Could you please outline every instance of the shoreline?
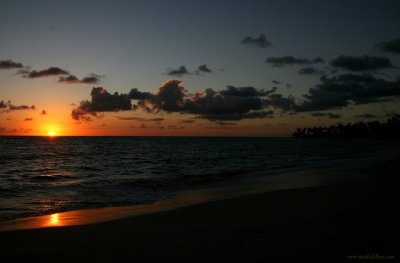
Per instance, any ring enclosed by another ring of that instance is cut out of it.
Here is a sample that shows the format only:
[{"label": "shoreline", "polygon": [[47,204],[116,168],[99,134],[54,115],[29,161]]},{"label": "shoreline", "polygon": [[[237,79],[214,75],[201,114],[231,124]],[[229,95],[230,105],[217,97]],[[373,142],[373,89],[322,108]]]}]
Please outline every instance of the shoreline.
[{"label": "shoreline", "polygon": [[[363,166],[348,167],[347,171],[355,171],[364,175],[362,180],[344,181],[340,183],[311,187],[262,192],[231,198],[204,202],[168,211],[140,215],[96,224],[0,232],[0,253],[7,262],[174,262],[294,262],[298,261],[319,262],[357,262],[353,257],[376,255],[397,258],[400,245],[398,224],[400,217],[396,201],[400,180],[397,174],[400,169],[400,157]],[[346,168],[342,168],[340,176],[346,178]],[[332,169],[332,174],[340,172]],[[384,262],[395,262],[389,259]]]},{"label": "shoreline", "polygon": [[[172,210],[203,203],[234,198],[260,193],[301,188],[314,187],[325,185],[342,183],[347,181],[362,180],[367,178],[357,172],[358,168],[367,165],[367,160],[357,160],[356,162],[347,160],[342,160],[320,166],[310,167],[306,167],[293,171],[288,171],[277,173],[260,174],[256,176],[246,177],[236,177],[231,179],[196,185],[179,191],[174,195],[150,204],[82,209],[37,216],[23,217],[10,220],[0,221],[0,232],[4,231],[8,231],[43,228],[75,226],[93,224],[111,221],[129,217]],[[339,177],[337,174],[345,174],[350,178]],[[373,159],[375,163],[381,159]]]}]

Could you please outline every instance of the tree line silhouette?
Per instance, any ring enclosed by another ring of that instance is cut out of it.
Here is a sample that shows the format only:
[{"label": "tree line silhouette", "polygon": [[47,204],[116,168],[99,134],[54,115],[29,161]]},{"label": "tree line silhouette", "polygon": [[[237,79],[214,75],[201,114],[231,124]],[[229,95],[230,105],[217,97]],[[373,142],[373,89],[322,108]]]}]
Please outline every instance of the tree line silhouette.
[{"label": "tree line silhouette", "polygon": [[346,125],[338,124],[340,125],[332,125],[329,127],[322,127],[302,128],[304,129],[299,128],[293,133],[293,137],[298,138],[365,138],[388,139],[400,139],[400,115],[396,115],[387,120],[385,123],[381,123],[378,121],[366,122],[358,122],[353,124],[349,123]]}]

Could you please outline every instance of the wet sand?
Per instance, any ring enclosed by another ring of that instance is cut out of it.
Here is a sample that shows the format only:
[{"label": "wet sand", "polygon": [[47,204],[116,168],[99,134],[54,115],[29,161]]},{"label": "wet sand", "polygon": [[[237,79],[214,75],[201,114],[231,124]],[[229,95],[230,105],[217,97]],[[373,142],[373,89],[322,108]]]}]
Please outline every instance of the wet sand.
[{"label": "wet sand", "polygon": [[[360,262],[360,260],[392,262],[398,261],[398,252],[400,248],[399,229],[400,215],[397,203],[400,180],[398,174],[400,170],[400,158],[362,165],[348,166],[337,169],[332,168],[303,171],[303,175],[312,174],[317,178],[322,174],[326,175],[322,186],[293,184],[292,189],[280,190],[269,192],[261,182],[254,182],[247,185],[241,182],[242,187],[234,188],[224,184],[225,192],[221,195],[221,185],[208,186],[197,191],[182,193],[176,197],[184,203],[170,210],[134,216],[107,222],[78,226],[58,227],[0,232],[0,254],[3,262],[300,262]],[[351,174],[355,180],[343,180]],[[170,205],[175,199],[169,199]],[[331,184],[333,179],[337,184]]]}]

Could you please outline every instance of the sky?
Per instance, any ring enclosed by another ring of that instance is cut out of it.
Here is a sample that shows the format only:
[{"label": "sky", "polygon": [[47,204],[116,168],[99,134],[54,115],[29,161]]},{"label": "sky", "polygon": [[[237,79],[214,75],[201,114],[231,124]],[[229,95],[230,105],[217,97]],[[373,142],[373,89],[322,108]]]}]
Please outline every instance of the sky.
[{"label": "sky", "polygon": [[48,135],[51,131],[60,136],[99,136],[289,136],[299,127],[326,126],[358,122],[383,121],[400,112],[400,30],[400,1],[215,1],[121,1],[6,1],[0,0],[0,135]]}]

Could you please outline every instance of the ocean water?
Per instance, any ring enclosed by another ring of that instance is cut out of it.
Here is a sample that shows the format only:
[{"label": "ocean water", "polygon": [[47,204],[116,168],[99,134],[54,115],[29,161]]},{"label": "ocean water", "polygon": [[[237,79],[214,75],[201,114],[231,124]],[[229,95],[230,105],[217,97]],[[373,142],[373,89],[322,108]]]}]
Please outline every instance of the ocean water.
[{"label": "ocean water", "polygon": [[399,155],[400,151],[400,142],[364,140],[318,139],[269,138],[217,138],[195,137],[24,137],[2,136],[0,140],[0,220],[5,220],[22,217],[41,215],[87,208],[145,204],[166,198],[185,188],[199,184],[225,180],[235,177],[246,177],[273,174],[291,170],[296,170],[336,163]]}]

